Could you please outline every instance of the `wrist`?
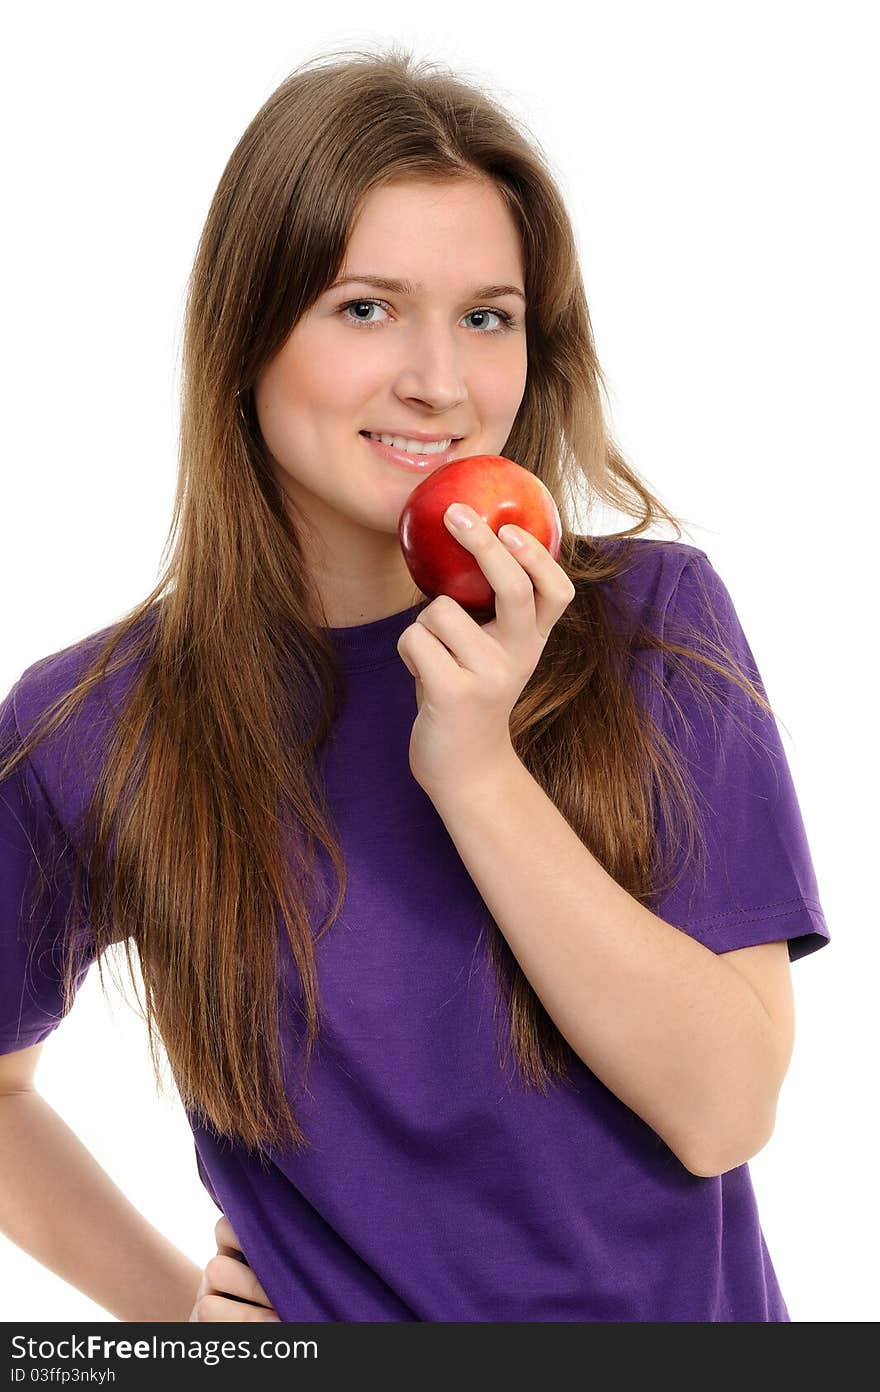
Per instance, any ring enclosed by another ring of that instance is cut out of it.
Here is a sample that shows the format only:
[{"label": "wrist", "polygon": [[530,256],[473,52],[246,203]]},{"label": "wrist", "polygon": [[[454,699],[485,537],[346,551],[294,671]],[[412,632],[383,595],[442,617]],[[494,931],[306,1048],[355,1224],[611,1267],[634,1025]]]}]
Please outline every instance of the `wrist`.
[{"label": "wrist", "polygon": [[485,800],[492,801],[511,794],[517,781],[527,770],[511,745],[478,769],[463,773],[459,771],[442,782],[434,781],[428,786],[421,785],[442,818],[455,814]]}]

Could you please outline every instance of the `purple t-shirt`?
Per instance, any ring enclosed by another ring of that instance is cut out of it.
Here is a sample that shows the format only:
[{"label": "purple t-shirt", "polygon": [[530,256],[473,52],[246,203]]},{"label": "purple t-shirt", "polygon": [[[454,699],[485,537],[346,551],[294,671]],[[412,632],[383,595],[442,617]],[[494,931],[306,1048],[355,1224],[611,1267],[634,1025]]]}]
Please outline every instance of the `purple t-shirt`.
[{"label": "purple t-shirt", "polygon": [[[416,708],[414,682],[397,652],[397,641],[421,605],[371,623],[331,632],[349,675],[349,696],[322,754],[323,773],[347,858],[348,889],[341,916],[315,948],[325,1021],[304,1094],[298,1084],[290,1094],[311,1146],[303,1153],[270,1150],[268,1170],[191,1117],[199,1176],[240,1239],[245,1255],[279,1314],[286,1321],[789,1321],[764,1238],[747,1164],[710,1179],[692,1175],[655,1132],[578,1060],[569,1081],[543,1096],[500,1068],[495,1019],[496,980],[481,927],[479,895],[430,799],[410,775],[407,750]],[[776,724],[726,682],[727,713],[709,715],[679,676],[666,678],[690,729],[671,721],[658,690],[641,672],[633,680],[670,737],[685,745],[707,820],[708,874],[699,891],[688,877],[655,911],[717,953],[785,938],[792,962],[822,947],[829,938],[795,792]],[[71,735],[49,737],[0,789],[0,1051],[9,1052],[45,1039],[60,1021],[59,960],[51,940],[62,921],[71,829],[86,800],[81,755],[97,750],[110,708],[94,695]],[[702,551],[680,542],[637,538],[634,564],[620,583],[656,632],[674,616],[691,616],[705,633],[707,592],[727,640],[752,676],[758,671],[726,588]],[[38,713],[80,671],[95,636],[27,669],[0,707],[0,734],[29,731]],[[37,945],[23,942],[21,902],[34,844],[63,867],[53,913]],[[282,1026],[287,1057],[300,1059],[300,1023],[292,1010]],[[284,933],[286,979],[296,997],[294,969]],[[329,859],[320,853],[329,893],[336,887]],[[642,649],[641,663],[660,663],[661,655]]]}]

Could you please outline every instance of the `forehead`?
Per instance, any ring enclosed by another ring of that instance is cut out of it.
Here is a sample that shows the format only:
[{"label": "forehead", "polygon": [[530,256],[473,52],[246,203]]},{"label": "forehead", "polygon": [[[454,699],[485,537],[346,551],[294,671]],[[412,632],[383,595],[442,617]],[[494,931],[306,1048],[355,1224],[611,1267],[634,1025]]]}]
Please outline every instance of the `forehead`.
[{"label": "forehead", "polygon": [[355,269],[424,284],[426,291],[436,281],[463,276],[475,283],[502,281],[521,284],[523,272],[522,248],[517,226],[498,189],[491,182],[460,179],[438,184],[415,180],[400,181],[372,190],[366,195],[354,222],[339,277]]}]

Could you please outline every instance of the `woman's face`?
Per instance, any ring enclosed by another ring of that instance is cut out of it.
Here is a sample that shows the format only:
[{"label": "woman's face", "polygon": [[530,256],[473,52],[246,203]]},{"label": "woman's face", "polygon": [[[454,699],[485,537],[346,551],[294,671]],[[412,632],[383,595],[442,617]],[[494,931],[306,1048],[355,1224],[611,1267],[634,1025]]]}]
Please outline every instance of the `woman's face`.
[{"label": "woman's face", "polygon": [[[462,437],[454,457],[501,453],[524,394],[527,366],[524,299],[512,292],[487,296],[481,288],[504,286],[525,291],[521,245],[515,222],[492,183],[457,180],[441,186],[411,180],[370,192],[354,225],[339,278],[357,277],[324,293],[299,322],[255,384],[255,403],[260,427],[333,626],[348,626],[399,611],[420,597],[404,564],[397,531],[401,510],[422,476],[384,459],[360,432]],[[364,275],[411,282],[413,294],[371,286]]]}]

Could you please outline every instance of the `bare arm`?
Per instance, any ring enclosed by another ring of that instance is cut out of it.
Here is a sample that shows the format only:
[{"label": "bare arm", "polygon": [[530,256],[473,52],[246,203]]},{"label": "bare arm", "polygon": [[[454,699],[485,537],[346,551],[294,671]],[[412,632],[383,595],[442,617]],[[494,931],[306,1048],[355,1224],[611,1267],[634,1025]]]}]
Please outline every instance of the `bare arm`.
[{"label": "bare arm", "polygon": [[122,1321],[174,1322],[190,1320],[203,1272],[138,1212],[62,1119],[33,1088],[32,1077],[39,1046],[0,1058],[0,1229],[17,1246]]},{"label": "bare arm", "polygon": [[[601,1081],[663,1138],[687,1169],[700,1176],[715,1176],[744,1163],[765,1145],[774,1128],[777,1099],[791,1052],[791,1023],[772,1019],[753,983],[759,970],[753,954],[748,976],[691,936],[649,911],[607,873],[514,753],[489,776],[474,785],[459,784],[439,794],[429,792],[469,874],[551,1018],[579,1056]],[[776,946],[774,961],[781,985],[787,985],[787,948]],[[759,979],[771,980],[769,962]]]}]

